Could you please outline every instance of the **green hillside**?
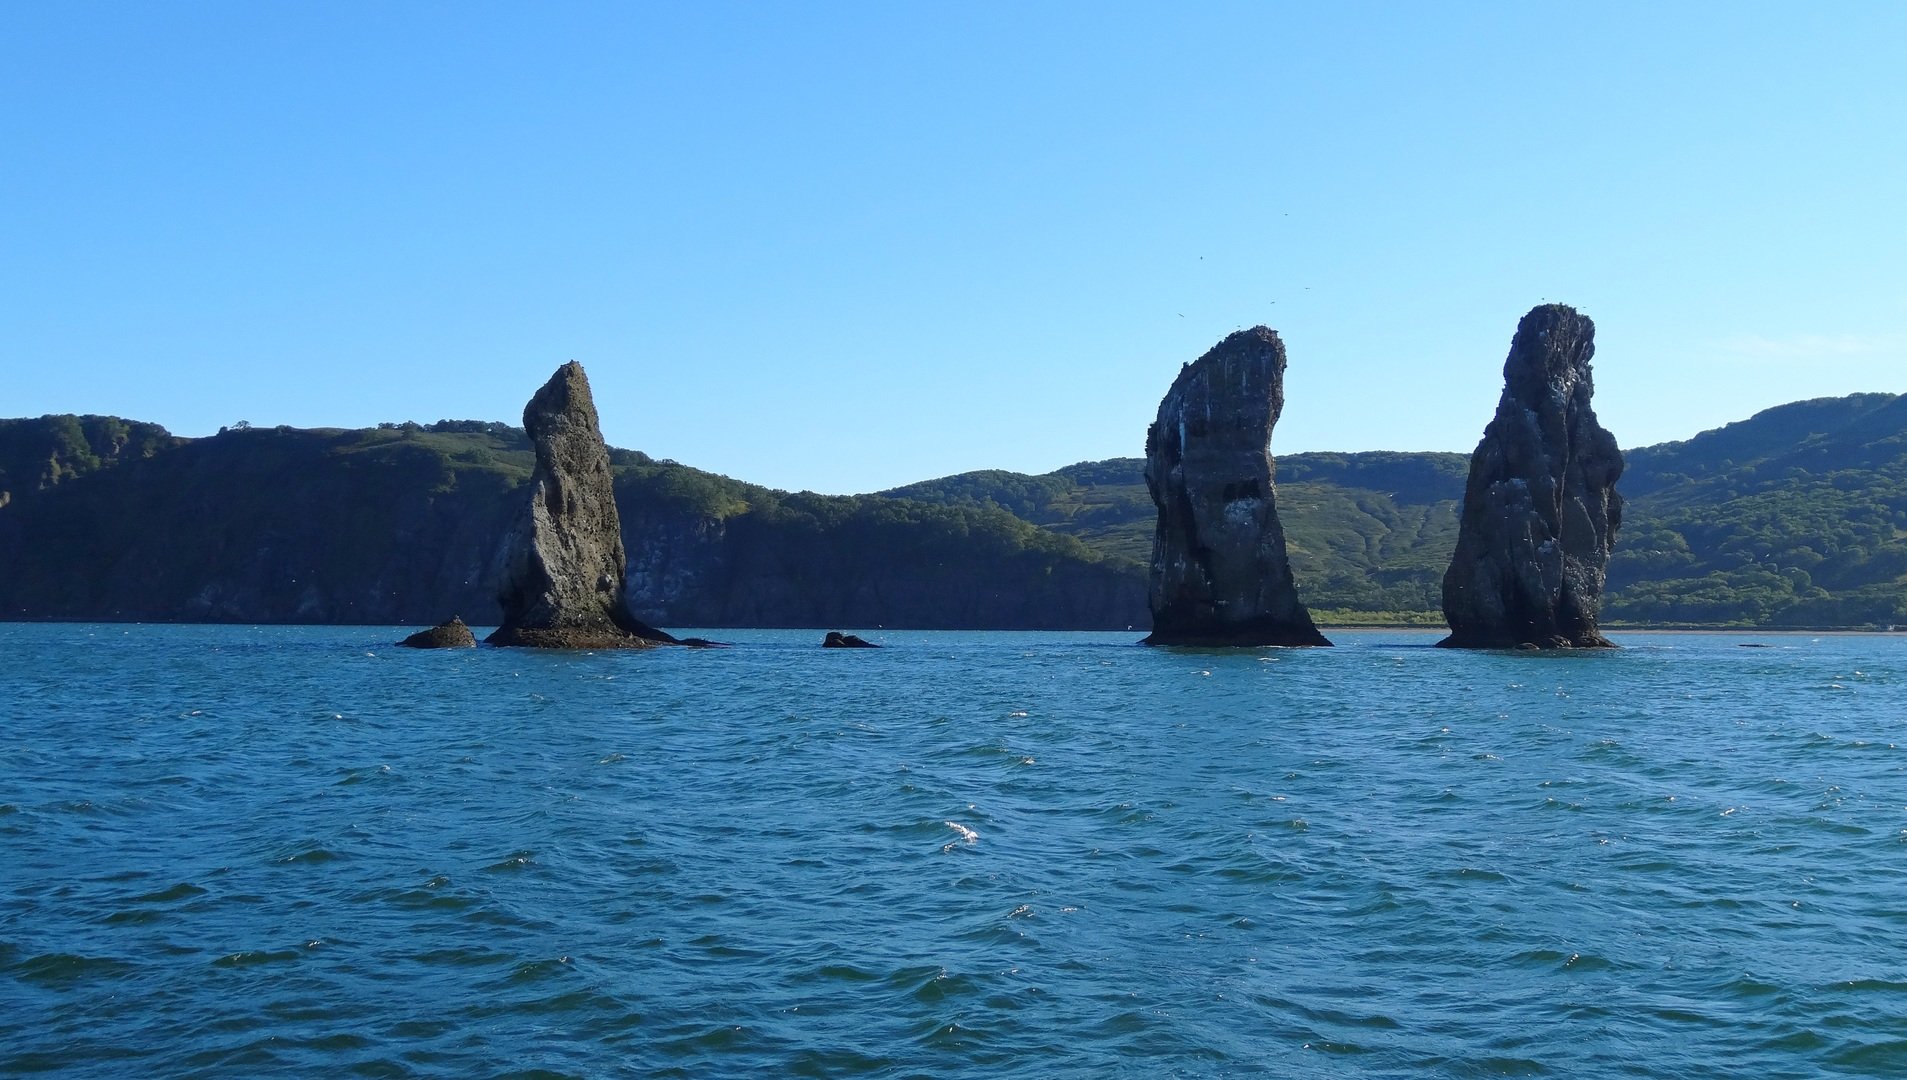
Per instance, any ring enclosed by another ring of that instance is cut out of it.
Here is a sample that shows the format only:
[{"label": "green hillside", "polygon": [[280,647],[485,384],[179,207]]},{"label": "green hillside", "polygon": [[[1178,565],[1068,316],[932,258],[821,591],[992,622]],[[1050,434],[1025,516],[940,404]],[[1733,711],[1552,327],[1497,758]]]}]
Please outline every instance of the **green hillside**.
[{"label": "green hillside", "polygon": [[54,415],[36,418],[0,419],[0,506],[126,461],[144,459],[179,442],[160,426],[107,416]]},{"label": "green hillside", "polygon": [[[1836,626],[1907,624],[1907,396],[1863,394],[1783,405],[1688,440],[1629,450],[1620,489],[1628,502],[1611,569],[1604,614],[1608,620],[1658,624]],[[1277,458],[1278,504],[1301,594],[1311,608],[1340,617],[1379,612],[1428,616],[1440,607],[1440,582],[1454,545],[1468,456],[1454,453],[1304,453]],[[1142,459],[1127,458],[1073,465],[1039,477],[995,471],[960,474],[892,490],[888,495],[1000,508],[1124,558],[1149,558],[1154,511],[1143,482]]]},{"label": "green hillside", "polygon": [[[1456,541],[1457,509],[1468,465],[1465,455],[1449,453],[1294,453],[1276,461],[1277,500],[1293,567],[1308,605],[1322,611],[1409,612],[1436,609],[1442,573]],[[1106,554],[1143,563],[1150,558],[1155,511],[1143,479],[1143,458],[1123,458],[1075,464],[1038,477],[995,470],[967,473],[890,490],[883,495],[1006,510],[1048,529],[1075,537]]]},{"label": "green hillside", "polygon": [[1632,492],[1629,519],[1612,560],[1610,617],[1637,621],[1789,625],[1907,624],[1907,396],[1867,394],[1787,404],[1686,441],[1635,450],[1620,489]]},{"label": "green hillside", "polygon": [[[53,417],[0,423],[0,461],[20,494],[0,502],[0,613],[11,618],[418,623],[460,614],[474,623],[494,622],[497,546],[522,502],[534,459],[521,429],[483,421],[388,424],[361,430],[233,427],[207,439],[175,439],[160,428],[102,417]],[[654,622],[678,625],[1077,627],[1144,624],[1143,569],[1000,510],[867,496],[843,497],[773,491],[627,450],[611,451],[631,570],[631,597]]]},{"label": "green hillside", "polygon": [[[0,610],[6,617],[418,623],[458,613],[477,623],[494,617],[494,554],[531,471],[532,455],[520,429],[485,421],[391,424],[360,430],[237,427],[206,439],[178,439],[155,425],[100,416],[0,420]],[[1154,512],[1136,457],[1081,463],[1038,476],[996,471],[960,474],[868,496],[779,492],[628,450],[612,450],[634,603],[658,625],[1141,627]],[[1907,624],[1907,396],[1867,394],[1788,404],[1684,441],[1630,450],[1620,488],[1628,500],[1604,606],[1609,622],[1730,626],[1859,626]],[[1453,549],[1467,457],[1458,453],[1297,453],[1277,459],[1278,499],[1301,596],[1328,619],[1437,618],[1441,577]]]}]

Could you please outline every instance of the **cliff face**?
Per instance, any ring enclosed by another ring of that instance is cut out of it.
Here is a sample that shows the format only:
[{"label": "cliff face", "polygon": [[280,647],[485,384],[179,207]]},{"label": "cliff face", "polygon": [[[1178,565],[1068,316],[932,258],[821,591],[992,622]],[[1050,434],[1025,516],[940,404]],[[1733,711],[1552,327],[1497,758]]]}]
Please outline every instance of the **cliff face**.
[{"label": "cliff face", "polygon": [[95,472],[0,512],[0,611],[10,618],[349,623],[433,623],[451,612],[490,619],[495,610],[491,564],[509,515],[503,495],[521,484],[520,477],[493,469],[460,468],[425,444],[402,440],[368,441],[364,432],[237,430]]},{"label": "cliff face", "polygon": [[889,510],[886,499],[849,508],[831,521],[825,512],[841,509],[836,499],[791,497],[791,506],[717,518],[630,491],[624,501],[631,606],[654,621],[675,626],[824,627],[834,625],[936,629],[1128,629],[1145,626],[1144,580],[1130,564],[1096,562],[1062,552],[1015,546],[980,530],[930,529]]},{"label": "cliff face", "polygon": [[1263,326],[1230,335],[1197,361],[1184,367],[1162,402],[1147,437],[1146,482],[1158,511],[1149,586],[1153,631],[1146,641],[1151,644],[1244,645],[1328,645],[1297,597],[1277,510],[1269,443],[1283,405],[1284,348],[1276,333]]},{"label": "cliff face", "polygon": [[1443,583],[1443,608],[1452,631],[1442,646],[1475,648],[1610,646],[1596,626],[1602,592],[1623,503],[1613,486],[1624,468],[1614,437],[1598,423],[1591,404],[1594,324],[1572,308],[1555,304],[1536,307],[1520,321],[1504,369],[1505,385],[1496,413],[1473,456],[1463,503],[1457,549]]},{"label": "cliff face", "polygon": [[[534,454],[523,433],[500,424],[449,421],[369,430],[236,429],[208,439],[164,439],[152,453],[122,451],[112,468],[70,466],[58,484],[0,506],[0,618],[220,622],[430,625],[457,613],[473,626],[499,625],[497,551],[527,499]],[[611,451],[628,569],[626,591],[634,616],[659,625],[828,627],[833,626],[1036,629],[1123,629],[1146,624],[1143,576],[1127,563],[1098,561],[1072,541],[1041,532],[996,510],[953,510],[890,499],[784,495],[626,452]],[[36,421],[0,431],[0,459],[38,462],[43,425]],[[710,505],[696,486],[719,483],[740,493]]]}]

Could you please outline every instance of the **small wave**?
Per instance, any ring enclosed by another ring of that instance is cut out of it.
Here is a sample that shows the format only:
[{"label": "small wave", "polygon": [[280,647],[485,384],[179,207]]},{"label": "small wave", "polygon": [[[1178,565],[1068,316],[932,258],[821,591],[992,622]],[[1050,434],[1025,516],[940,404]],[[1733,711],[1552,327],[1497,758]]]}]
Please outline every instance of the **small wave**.
[{"label": "small wave", "polygon": [[534,851],[526,850],[520,850],[501,860],[484,868],[485,872],[497,873],[522,871],[533,867],[537,865]]},{"label": "small wave", "polygon": [[1782,991],[1778,985],[1758,979],[1751,975],[1744,974],[1730,981],[1722,987],[1724,993],[1733,997],[1756,999],[1779,995]]},{"label": "small wave", "polygon": [[455,948],[431,950],[412,955],[411,960],[424,965],[460,968],[476,968],[497,966],[511,962],[512,954],[488,949]]},{"label": "small wave", "polygon": [[509,982],[518,984],[539,982],[573,972],[571,956],[561,955],[553,958],[520,962],[512,970],[508,978]]},{"label": "small wave", "polygon": [[359,893],[350,898],[355,903],[387,903],[406,910],[456,912],[476,907],[478,900],[443,888],[449,879],[439,876],[418,887],[404,888],[382,888]]},{"label": "small wave", "polygon": [[1337,1055],[1359,1055],[1373,1052],[1373,1048],[1354,1043],[1317,1039],[1312,1039],[1301,1044],[1301,1048],[1306,1050]]},{"label": "small wave", "polygon": [[853,983],[863,983],[876,981],[880,978],[876,973],[851,964],[833,963],[822,966],[813,973],[815,977],[823,980]]},{"label": "small wave", "polygon": [[1542,1062],[1530,1059],[1496,1056],[1465,1060],[1467,1074],[1498,1077],[1523,1077],[1548,1075],[1551,1071]]},{"label": "small wave", "polygon": [[31,957],[11,966],[9,973],[22,980],[43,985],[60,986],[83,982],[93,979],[114,977],[130,973],[132,965],[118,959],[103,957],[92,957],[69,953],[48,953]]},{"label": "small wave", "polygon": [[948,973],[945,969],[936,969],[934,974],[914,987],[911,996],[917,1001],[929,1004],[974,997],[984,990],[979,980],[969,975]]},{"label": "small wave", "polygon": [[1574,973],[1610,970],[1618,966],[1609,960],[1592,954],[1576,952],[1565,953],[1557,950],[1539,949],[1519,952],[1510,958],[1511,962],[1519,965],[1546,968]]},{"label": "small wave", "polygon": [[205,895],[207,890],[188,882],[181,882],[166,889],[134,897],[129,902],[136,903],[163,903]]},{"label": "small wave", "polygon": [[212,962],[212,966],[224,968],[247,967],[292,961],[300,958],[301,953],[296,950],[250,950],[233,953],[222,956]]},{"label": "small wave", "polygon": [[350,786],[370,782],[379,782],[399,779],[388,764],[381,764],[374,767],[346,768],[337,771],[342,777],[336,782],[336,786]]},{"label": "small wave", "polygon": [[1831,989],[1839,991],[1872,992],[1892,993],[1896,994],[1907,993],[1907,982],[1883,979],[1865,978],[1845,981],[1833,984]]},{"label": "small wave", "polygon": [[1869,1042],[1863,1042],[1834,1051],[1827,1056],[1827,1060],[1838,1068],[1848,1070],[1856,1074],[1873,1076],[1898,1075],[1907,1064],[1907,1040],[1895,1039],[1882,1039]]}]

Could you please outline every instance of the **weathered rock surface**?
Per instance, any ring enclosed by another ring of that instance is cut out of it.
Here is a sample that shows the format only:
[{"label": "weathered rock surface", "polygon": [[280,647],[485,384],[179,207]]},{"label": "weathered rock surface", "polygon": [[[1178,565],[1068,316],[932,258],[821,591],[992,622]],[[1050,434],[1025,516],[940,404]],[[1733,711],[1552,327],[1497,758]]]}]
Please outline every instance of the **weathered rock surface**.
[{"label": "weathered rock surface", "polygon": [[477,643],[473,633],[460,617],[454,617],[450,621],[411,635],[399,642],[400,646],[413,648],[430,649],[476,647]]},{"label": "weathered rock surface", "polygon": [[676,640],[639,620],[630,612],[625,595],[626,560],[609,459],[586,376],[581,365],[572,361],[559,369],[525,406],[524,426],[533,446],[536,462],[525,507],[504,543],[498,598],[503,614],[500,628],[487,639],[491,644],[551,648],[638,648]]},{"label": "weathered rock surface", "polygon": [[1594,322],[1567,306],[1549,303],[1533,309],[1520,321],[1504,368],[1505,386],[1496,412],[1472,458],[1455,554],[1443,582],[1443,608],[1452,633],[1439,645],[1464,648],[1559,648],[1612,647],[1596,625],[1612,545],[1621,521],[1622,501],[1614,486],[1624,467],[1614,436],[1600,425],[1591,406]]},{"label": "weathered rock surface", "polygon": [[1147,644],[1234,646],[1329,646],[1297,596],[1276,506],[1269,442],[1283,406],[1284,347],[1275,332],[1262,326],[1230,335],[1195,362],[1182,368],[1148,432],[1145,477],[1158,512],[1149,585],[1153,630]]},{"label": "weathered rock surface", "polygon": [[838,631],[830,631],[826,635],[822,644],[823,648],[880,648],[880,646],[852,634],[843,634]]}]

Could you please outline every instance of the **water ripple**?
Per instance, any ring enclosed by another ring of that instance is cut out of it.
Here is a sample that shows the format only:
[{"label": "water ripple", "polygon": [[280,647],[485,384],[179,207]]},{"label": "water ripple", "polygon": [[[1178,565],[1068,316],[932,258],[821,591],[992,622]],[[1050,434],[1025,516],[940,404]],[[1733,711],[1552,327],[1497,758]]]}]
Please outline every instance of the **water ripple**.
[{"label": "water ripple", "polygon": [[1739,650],[1727,636],[1639,637],[1615,655],[1548,657],[1434,651],[1423,634],[1346,634],[1340,649],[1262,653],[1137,649],[1130,635],[888,634],[888,649],[840,661],[804,632],[726,632],[727,651],[562,655],[476,650],[450,659],[387,649],[390,631],[293,628],[0,626],[13,709],[0,751],[10,782],[0,802],[0,1074],[120,1075],[911,1076],[1873,1076],[1907,1071],[1905,754],[1907,655],[1893,638],[1792,638],[1783,649]]}]

